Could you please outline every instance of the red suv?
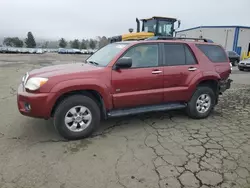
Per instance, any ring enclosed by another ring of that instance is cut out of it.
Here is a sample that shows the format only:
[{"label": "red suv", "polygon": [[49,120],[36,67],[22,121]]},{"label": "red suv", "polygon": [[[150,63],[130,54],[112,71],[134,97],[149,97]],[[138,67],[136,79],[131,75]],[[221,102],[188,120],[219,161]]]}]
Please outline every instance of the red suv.
[{"label": "red suv", "polygon": [[120,42],[109,44],[99,50],[87,59],[85,63],[49,66],[26,73],[19,87],[17,97],[18,107],[21,114],[28,116],[47,119],[53,117],[55,127],[62,136],[68,139],[77,139],[89,136],[100,125],[100,119],[156,111],[161,111],[177,109],[186,109],[187,114],[191,117],[197,119],[206,118],[210,113],[218,102],[219,95],[230,87],[231,80],[229,77],[231,72],[230,63],[226,53],[220,45],[208,42],[189,41],[184,39],[172,38],[172,40],[165,39],[157,40],[132,41]]}]

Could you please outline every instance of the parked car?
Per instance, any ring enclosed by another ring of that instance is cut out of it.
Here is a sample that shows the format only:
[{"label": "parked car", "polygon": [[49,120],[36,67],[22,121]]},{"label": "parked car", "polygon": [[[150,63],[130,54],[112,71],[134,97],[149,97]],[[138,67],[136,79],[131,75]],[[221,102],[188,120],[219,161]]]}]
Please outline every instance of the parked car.
[{"label": "parked car", "polygon": [[59,54],[66,54],[67,52],[67,50],[63,48],[59,48],[58,51]]},{"label": "parked car", "polygon": [[7,53],[8,50],[7,47],[1,47],[1,53]]},{"label": "parked car", "polygon": [[238,68],[240,71],[249,70],[250,70],[250,58],[246,58],[248,59],[245,59],[239,62],[241,63],[238,64]]},{"label": "parked car", "polygon": [[94,49],[88,49],[88,54],[92,54],[91,55],[93,54],[98,50]]},{"label": "parked car", "polygon": [[83,54],[88,54],[88,50],[86,49],[82,49],[81,52]]},{"label": "parked car", "polygon": [[30,54],[35,54],[36,53],[36,49],[34,48],[29,48],[28,50]]},{"label": "parked car", "polygon": [[236,66],[240,61],[240,55],[239,55],[234,51],[227,51],[228,56],[230,61],[232,64],[232,66]]},{"label": "parked car", "polygon": [[219,96],[229,88],[232,81],[229,77],[231,72],[229,60],[223,48],[219,45],[213,43],[186,41],[182,39],[166,40],[134,41],[126,41],[109,44],[99,50],[87,59],[85,63],[79,63],[49,66],[27,72],[24,76],[17,92],[17,102],[20,113],[26,116],[48,119],[53,118],[54,125],[60,134],[67,139],[78,139],[90,136],[99,125],[102,118],[105,119],[115,117],[155,111],[161,111],[177,109],[185,109],[187,113],[191,118],[200,119],[208,117],[215,105],[217,105],[219,100]]},{"label": "parked car", "polygon": [[73,54],[81,54],[81,51],[78,49],[72,49]]},{"label": "parked car", "polygon": [[39,54],[43,54],[45,51],[44,50],[39,48],[39,49],[36,50],[36,53]]},{"label": "parked car", "polygon": [[26,53],[30,53],[29,48],[22,48],[21,51],[21,53],[28,54]]}]

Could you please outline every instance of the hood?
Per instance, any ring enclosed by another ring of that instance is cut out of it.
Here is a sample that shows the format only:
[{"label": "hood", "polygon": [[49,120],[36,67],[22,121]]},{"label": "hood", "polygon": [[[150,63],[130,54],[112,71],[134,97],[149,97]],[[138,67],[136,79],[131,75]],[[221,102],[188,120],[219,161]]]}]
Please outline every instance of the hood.
[{"label": "hood", "polygon": [[240,64],[244,64],[248,63],[246,64],[250,63],[250,57],[249,59],[245,59],[241,61],[240,60]]},{"label": "hood", "polygon": [[30,71],[29,74],[32,77],[36,76],[39,77],[44,77],[49,78],[51,77],[63,75],[72,73],[87,72],[100,69],[103,67],[96,67],[96,66],[83,63],[73,63],[71,64],[67,64],[48,66],[44,67]]}]

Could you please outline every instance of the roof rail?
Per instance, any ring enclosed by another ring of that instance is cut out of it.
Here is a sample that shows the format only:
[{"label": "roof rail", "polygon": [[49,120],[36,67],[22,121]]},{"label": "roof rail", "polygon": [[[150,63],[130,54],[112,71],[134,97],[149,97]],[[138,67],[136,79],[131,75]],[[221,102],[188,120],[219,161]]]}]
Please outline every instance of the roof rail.
[{"label": "roof rail", "polygon": [[214,43],[212,40],[203,38],[192,38],[180,37],[176,37],[160,36],[153,36],[155,37],[151,37],[144,40],[189,40],[198,41],[202,41],[210,43]]}]

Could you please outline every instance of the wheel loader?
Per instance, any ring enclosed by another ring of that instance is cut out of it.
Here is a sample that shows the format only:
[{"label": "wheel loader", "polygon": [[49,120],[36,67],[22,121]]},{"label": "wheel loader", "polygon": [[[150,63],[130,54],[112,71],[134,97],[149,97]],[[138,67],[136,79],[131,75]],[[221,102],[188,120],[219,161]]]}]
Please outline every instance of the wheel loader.
[{"label": "wheel loader", "polygon": [[[133,29],[129,29],[129,33],[117,36],[114,36],[110,38],[110,43],[122,41],[137,40],[144,40],[151,37],[157,36],[161,36],[174,37],[175,33],[175,29],[176,29],[180,27],[180,21],[175,18],[153,16],[153,17],[146,19],[140,19],[136,18],[137,25],[137,29],[136,32],[133,32]],[[175,28],[175,23],[178,22],[178,24],[177,28]],[[142,27],[141,25],[142,22]]]}]

